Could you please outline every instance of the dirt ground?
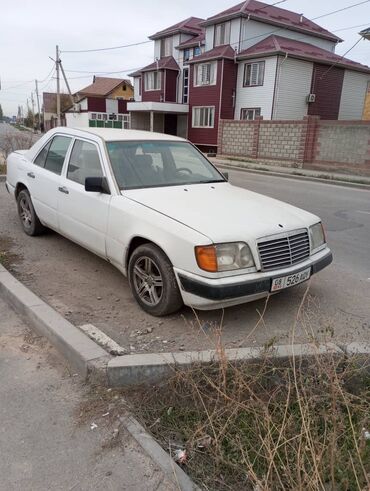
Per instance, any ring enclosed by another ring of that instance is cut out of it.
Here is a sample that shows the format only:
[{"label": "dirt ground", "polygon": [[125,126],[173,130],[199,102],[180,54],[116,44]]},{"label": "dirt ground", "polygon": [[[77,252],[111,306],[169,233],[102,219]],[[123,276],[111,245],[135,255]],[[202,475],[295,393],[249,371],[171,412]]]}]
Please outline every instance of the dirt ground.
[{"label": "dirt ground", "polygon": [[[38,238],[29,237],[22,232],[17,216],[15,204],[0,183],[0,259],[17,278],[73,323],[77,326],[90,323],[99,328],[125,348],[127,353],[144,352],[162,352],[214,348],[215,344],[215,329],[222,325],[222,339],[227,347],[279,344],[287,343],[307,284],[290,289],[270,298],[265,310],[265,300],[226,309],[209,312],[196,312],[184,307],[179,314],[160,319],[152,317],[141,310],[133,299],[126,279],[113,266],[52,231]],[[317,335],[327,338],[334,336],[337,340],[370,340],[370,306],[367,282],[337,265],[333,265],[312,279],[302,318],[296,327],[295,342],[306,341]]]}]

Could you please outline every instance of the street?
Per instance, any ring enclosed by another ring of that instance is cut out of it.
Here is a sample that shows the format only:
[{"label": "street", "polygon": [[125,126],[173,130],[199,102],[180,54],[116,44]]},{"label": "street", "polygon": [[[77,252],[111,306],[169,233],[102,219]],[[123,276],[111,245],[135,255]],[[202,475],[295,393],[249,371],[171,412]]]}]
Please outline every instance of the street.
[{"label": "street", "polygon": [[280,344],[288,343],[294,326],[295,342],[306,341],[316,337],[323,339],[335,338],[337,342],[370,340],[370,297],[369,293],[370,273],[369,247],[370,241],[370,192],[327,184],[297,180],[231,170],[229,179],[233,184],[283,200],[319,215],[325,224],[329,244],[334,254],[334,264],[311,279],[307,298],[299,321],[296,326],[297,311],[307,287],[307,283],[285,291],[270,298],[267,305],[264,300],[227,309],[210,312],[194,312],[185,307],[179,314],[160,319],[154,318],[142,312],[133,299],[126,280],[114,267],[52,231],[38,238],[28,237],[21,231],[15,205],[2,184],[0,195],[0,249],[6,251],[5,264],[18,278],[76,325],[90,323],[100,328],[130,352],[171,351],[215,347],[214,329],[222,325],[222,338],[227,347]]}]

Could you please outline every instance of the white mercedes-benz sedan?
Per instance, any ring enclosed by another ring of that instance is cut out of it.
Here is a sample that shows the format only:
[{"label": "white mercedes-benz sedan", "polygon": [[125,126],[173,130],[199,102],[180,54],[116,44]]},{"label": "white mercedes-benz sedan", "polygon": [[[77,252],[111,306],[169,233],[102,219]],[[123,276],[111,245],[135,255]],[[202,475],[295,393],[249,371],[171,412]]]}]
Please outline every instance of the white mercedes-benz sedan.
[{"label": "white mercedes-benz sedan", "polygon": [[169,135],[132,130],[55,128],[47,133],[29,150],[13,152],[8,158],[6,187],[16,200],[21,224],[25,233],[32,236],[42,233],[45,227],[52,229],[112,263],[127,277],[134,297],[143,309],[153,315],[160,316],[176,312],[183,304],[202,310],[222,308],[262,298],[305,281],[331,263],[332,255],[327,245],[322,224],[317,216],[274,199],[231,185],[225,176],[212,165],[198,149],[186,140]]}]

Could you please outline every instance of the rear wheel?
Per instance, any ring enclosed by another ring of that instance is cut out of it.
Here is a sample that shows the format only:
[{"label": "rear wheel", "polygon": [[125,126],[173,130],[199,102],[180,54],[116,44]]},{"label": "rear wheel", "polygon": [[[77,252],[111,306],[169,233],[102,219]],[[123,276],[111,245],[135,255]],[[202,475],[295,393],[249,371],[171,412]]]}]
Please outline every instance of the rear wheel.
[{"label": "rear wheel", "polygon": [[30,195],[28,190],[24,189],[19,192],[17,197],[17,201],[18,213],[21,223],[23,229],[25,233],[31,236],[41,235],[45,231],[45,227],[41,223],[34,209]]},{"label": "rear wheel", "polygon": [[136,300],[142,309],[154,316],[163,316],[168,315],[177,311],[182,307],[183,303],[171,263],[161,249],[153,244],[145,244],[138,247],[132,254],[129,261],[128,274],[131,290]]}]

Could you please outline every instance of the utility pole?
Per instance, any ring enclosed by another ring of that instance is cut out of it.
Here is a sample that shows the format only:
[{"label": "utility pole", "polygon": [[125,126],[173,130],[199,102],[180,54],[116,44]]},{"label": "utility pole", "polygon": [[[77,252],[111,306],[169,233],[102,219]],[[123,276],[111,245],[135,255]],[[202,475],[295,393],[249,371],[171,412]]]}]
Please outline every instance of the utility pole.
[{"label": "utility pole", "polygon": [[35,103],[34,99],[33,92],[31,92],[31,96],[32,112],[32,128],[34,128],[35,124]]},{"label": "utility pole", "polygon": [[62,62],[60,60],[60,68],[69,94],[72,106],[74,105],[74,99],[67,79],[63,68]]},{"label": "utility pole", "polygon": [[38,82],[36,78],[35,83],[35,88],[37,101],[38,113],[38,128],[40,131],[41,127],[41,119],[40,104],[39,97],[38,86]]},{"label": "utility pole", "polygon": [[56,47],[56,70],[57,90],[57,125],[61,127],[61,113],[60,94],[60,75],[59,71],[60,65],[59,52],[59,48],[57,44]]}]

